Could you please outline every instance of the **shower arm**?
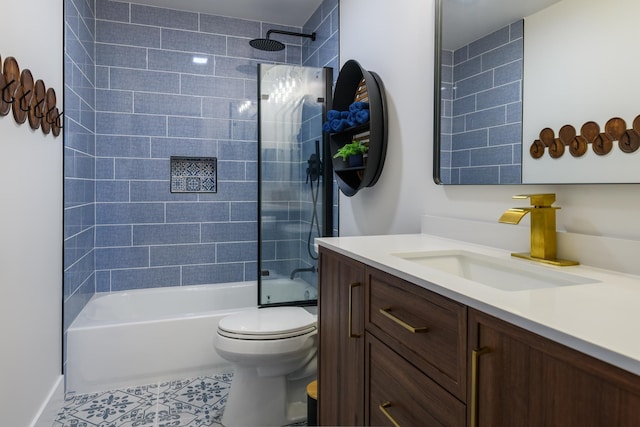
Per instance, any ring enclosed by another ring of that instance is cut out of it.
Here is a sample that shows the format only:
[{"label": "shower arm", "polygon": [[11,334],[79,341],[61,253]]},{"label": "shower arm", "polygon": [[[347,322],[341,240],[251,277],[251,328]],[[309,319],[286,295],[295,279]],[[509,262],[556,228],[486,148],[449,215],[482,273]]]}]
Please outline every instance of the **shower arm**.
[{"label": "shower arm", "polygon": [[314,32],[311,34],[307,34],[288,31],[284,30],[271,29],[267,31],[266,35],[266,39],[270,39],[271,32],[272,33],[273,33],[292,36],[296,36],[309,38],[313,41],[315,41],[316,37],[316,33]]}]

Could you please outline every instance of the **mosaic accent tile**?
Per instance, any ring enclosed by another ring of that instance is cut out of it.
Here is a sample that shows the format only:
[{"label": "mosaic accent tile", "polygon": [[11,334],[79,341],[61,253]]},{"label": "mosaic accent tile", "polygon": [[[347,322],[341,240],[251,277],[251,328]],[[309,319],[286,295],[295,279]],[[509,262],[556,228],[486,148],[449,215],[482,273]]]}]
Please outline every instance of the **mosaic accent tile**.
[{"label": "mosaic accent tile", "polygon": [[213,192],[215,192],[216,187],[215,180],[212,178],[201,178],[201,187],[202,191]]},{"label": "mosaic accent tile", "polygon": [[186,181],[187,180],[182,177],[172,177],[171,184],[171,192],[186,192]]},{"label": "mosaic accent tile", "polygon": [[171,193],[181,192],[210,193],[217,193],[217,158],[213,157],[203,158],[191,158],[171,156]]}]

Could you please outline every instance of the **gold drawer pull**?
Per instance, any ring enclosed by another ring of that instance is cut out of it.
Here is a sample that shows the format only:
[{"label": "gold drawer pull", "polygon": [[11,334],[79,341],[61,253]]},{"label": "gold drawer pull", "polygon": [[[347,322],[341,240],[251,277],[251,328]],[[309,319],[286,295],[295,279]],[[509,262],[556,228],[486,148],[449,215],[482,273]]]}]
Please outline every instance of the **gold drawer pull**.
[{"label": "gold drawer pull", "polygon": [[476,427],[478,422],[478,397],[479,377],[478,379],[479,371],[478,367],[479,361],[479,357],[491,351],[488,347],[483,347],[478,349],[474,349],[472,352],[471,382],[471,399],[470,406],[471,418],[470,427]]},{"label": "gold drawer pull", "polygon": [[362,335],[358,333],[354,333],[352,327],[353,301],[352,296],[354,287],[360,287],[362,283],[354,282],[349,285],[349,293],[348,316],[348,333],[350,338],[360,338]]},{"label": "gold drawer pull", "polygon": [[387,401],[379,405],[380,410],[395,427],[401,427],[398,423],[393,417],[387,410],[386,408],[390,407],[392,406],[391,402]]},{"label": "gold drawer pull", "polygon": [[387,317],[399,325],[413,333],[423,333],[428,331],[428,327],[415,327],[409,324],[390,313],[393,310],[389,307],[386,308],[381,308],[380,313]]}]

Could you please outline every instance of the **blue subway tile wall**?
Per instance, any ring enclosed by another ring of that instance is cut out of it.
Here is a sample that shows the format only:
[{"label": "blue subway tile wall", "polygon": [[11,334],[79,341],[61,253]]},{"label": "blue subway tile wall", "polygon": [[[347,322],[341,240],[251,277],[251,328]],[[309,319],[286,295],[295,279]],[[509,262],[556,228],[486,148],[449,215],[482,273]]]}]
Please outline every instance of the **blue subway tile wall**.
[{"label": "blue subway tile wall", "polygon": [[[201,57],[207,57],[206,54],[215,55],[225,55],[226,51],[226,36],[220,35],[224,24],[225,18],[219,17],[218,28],[212,26],[207,30],[201,30],[205,32],[186,31],[167,29],[162,29],[162,49],[170,49],[174,51],[187,51],[205,54]],[[153,51],[157,54],[163,51]],[[208,32],[217,33],[215,34],[209,34]],[[203,14],[203,18],[207,16]],[[243,22],[239,20],[233,20],[237,21]]]},{"label": "blue subway tile wall", "polygon": [[[171,156],[218,157],[220,191],[231,181],[240,181],[252,188],[258,184],[246,180],[246,162],[255,162],[256,155],[236,158],[229,166],[218,148],[219,143],[248,145],[242,152],[257,151],[256,139],[236,141],[233,132],[234,120],[255,122],[255,115],[241,117],[234,113],[236,106],[247,101],[255,102],[255,93],[246,91],[245,80],[256,80],[255,72],[233,76],[217,73],[217,62],[226,60],[228,36],[241,37],[245,43],[259,31],[260,23],[120,2],[97,0],[97,44],[101,78],[98,83],[96,123],[99,202],[97,208],[96,259],[99,291],[108,291],[201,283],[215,283],[245,279],[245,258],[229,256],[222,264],[217,261],[220,245],[239,238],[231,233],[203,236],[202,228],[221,224],[256,230],[256,209],[253,217],[234,222],[230,218],[232,195],[215,194],[206,199],[194,194],[171,193]],[[235,65],[255,65],[251,57],[235,58]],[[185,266],[200,268],[197,280]],[[227,270],[218,268],[227,265],[233,270],[233,274],[216,274]],[[249,245],[258,246],[255,231]],[[194,63],[194,57],[202,58],[203,63]],[[249,33],[238,32],[239,27]]]},{"label": "blue subway tile wall", "polygon": [[[334,87],[340,70],[339,53],[339,0],[324,0],[308,20],[303,27],[303,32],[308,33],[317,32],[316,41],[305,39],[302,44],[302,65],[313,67],[327,67],[333,69],[333,83]],[[304,200],[309,200],[310,195],[305,179],[306,160],[314,149],[315,140],[321,136],[307,134],[307,138],[302,145],[303,152],[302,157],[304,161],[301,172],[301,185],[305,189],[303,195]],[[332,184],[334,198],[332,202],[333,210],[333,236],[339,235],[339,214],[338,199],[339,191],[335,179]],[[301,232],[300,245],[304,260],[309,264],[310,260],[305,254],[307,242],[305,232]],[[322,113],[317,111],[305,111],[305,122],[307,126]],[[311,214],[311,205],[307,204],[302,211],[306,210],[307,215]],[[307,228],[309,224],[305,222],[302,229]]]},{"label": "blue subway tile wall", "polygon": [[520,20],[454,51],[442,51],[442,64],[441,179],[442,183],[461,184],[503,184],[519,182],[521,171],[522,91],[523,21]]},{"label": "blue subway tile wall", "polygon": [[66,341],[66,330],[95,292],[95,262],[94,258],[95,238],[95,127],[95,15],[94,2],[86,0],[65,0],[65,51],[64,55],[65,115],[64,150],[64,280],[63,297],[64,311],[63,326],[65,330],[63,348]]},{"label": "blue subway tile wall", "polygon": [[[269,25],[260,22],[105,0],[96,0],[96,87],[96,247],[95,254],[97,286],[100,291],[254,280],[257,257],[257,165],[256,64],[261,60],[285,62],[285,53],[273,55],[251,49],[247,42],[263,33]],[[171,193],[170,156],[197,157],[218,157],[217,193]],[[301,51],[301,40],[287,40],[288,50]],[[301,28],[281,27],[297,32]],[[242,104],[252,107],[240,111]]]},{"label": "blue subway tile wall", "polygon": [[169,28],[198,31],[200,14],[193,12],[181,11],[170,9],[131,4],[131,11],[130,22],[134,24],[136,23],[165,28]]}]

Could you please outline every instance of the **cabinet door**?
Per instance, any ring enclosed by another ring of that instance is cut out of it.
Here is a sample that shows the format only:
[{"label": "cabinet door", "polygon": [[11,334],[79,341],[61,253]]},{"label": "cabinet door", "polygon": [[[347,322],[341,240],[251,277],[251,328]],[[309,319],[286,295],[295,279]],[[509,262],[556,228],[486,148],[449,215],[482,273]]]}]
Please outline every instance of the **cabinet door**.
[{"label": "cabinet door", "polygon": [[561,426],[565,427],[614,426],[640,426],[640,377],[634,375],[542,337],[476,311],[469,309],[469,347],[472,352],[469,362],[470,383],[468,401],[468,418],[470,427],[529,426]]},{"label": "cabinet door", "polygon": [[364,298],[364,265],[321,247],[319,258],[319,290],[318,397],[319,425],[364,425],[364,312],[363,308]]}]

